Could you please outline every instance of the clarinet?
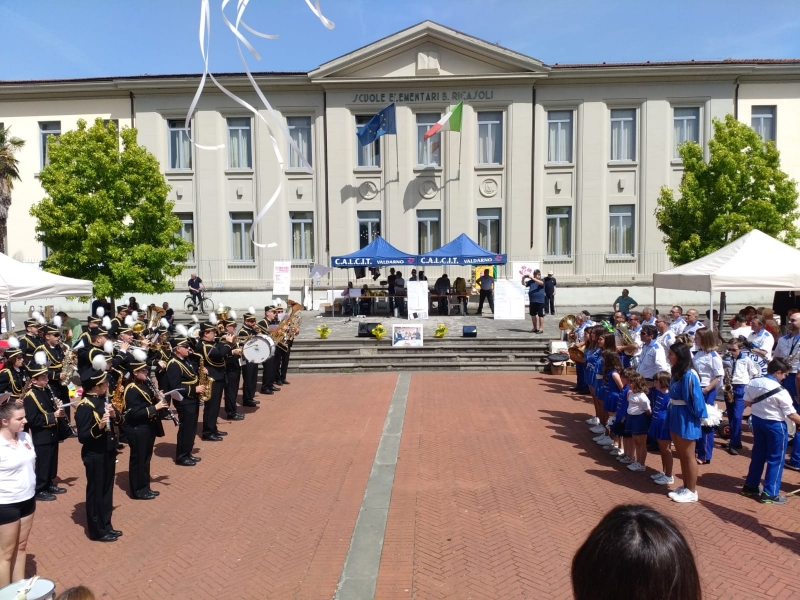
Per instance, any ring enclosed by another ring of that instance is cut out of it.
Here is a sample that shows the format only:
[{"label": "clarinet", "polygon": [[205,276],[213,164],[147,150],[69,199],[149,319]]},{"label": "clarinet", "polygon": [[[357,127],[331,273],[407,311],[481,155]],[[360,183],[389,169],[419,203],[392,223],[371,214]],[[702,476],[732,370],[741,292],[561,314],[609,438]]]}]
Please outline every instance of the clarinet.
[{"label": "clarinet", "polygon": [[[60,398],[57,397],[53,391],[50,386],[50,382],[45,386],[50,396],[54,406],[57,411],[63,408],[63,403]],[[70,435],[74,434],[77,435],[72,426],[69,422],[66,416],[64,417],[57,417],[58,425],[66,425]],[[66,437],[66,432],[64,434]]]},{"label": "clarinet", "polygon": [[[163,394],[154,384],[150,378],[147,379],[149,386],[158,400],[166,400]],[[178,418],[174,414],[170,407],[168,405],[164,410],[166,414],[172,421],[176,427],[180,425]]]}]

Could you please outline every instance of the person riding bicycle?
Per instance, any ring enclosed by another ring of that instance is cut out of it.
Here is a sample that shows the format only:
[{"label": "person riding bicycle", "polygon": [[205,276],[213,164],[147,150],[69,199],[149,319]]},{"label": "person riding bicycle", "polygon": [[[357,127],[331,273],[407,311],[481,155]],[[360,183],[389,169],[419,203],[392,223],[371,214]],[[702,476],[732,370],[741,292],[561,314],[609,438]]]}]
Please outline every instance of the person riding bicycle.
[{"label": "person riding bicycle", "polygon": [[192,273],[188,282],[189,291],[193,301],[198,309],[202,310],[202,299],[201,288],[204,292],[206,288],[200,277],[193,273]]}]

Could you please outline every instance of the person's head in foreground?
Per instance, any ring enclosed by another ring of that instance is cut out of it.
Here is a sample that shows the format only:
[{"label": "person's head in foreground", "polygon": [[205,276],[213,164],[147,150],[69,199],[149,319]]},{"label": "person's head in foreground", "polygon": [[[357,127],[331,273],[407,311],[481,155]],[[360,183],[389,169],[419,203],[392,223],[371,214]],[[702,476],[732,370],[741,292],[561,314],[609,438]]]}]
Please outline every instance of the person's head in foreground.
[{"label": "person's head in foreground", "polygon": [[571,578],[575,600],[702,600],[702,593],[700,579],[693,555],[684,536],[670,519],[650,507],[639,505],[619,505],[608,512],[590,534],[573,558]]}]

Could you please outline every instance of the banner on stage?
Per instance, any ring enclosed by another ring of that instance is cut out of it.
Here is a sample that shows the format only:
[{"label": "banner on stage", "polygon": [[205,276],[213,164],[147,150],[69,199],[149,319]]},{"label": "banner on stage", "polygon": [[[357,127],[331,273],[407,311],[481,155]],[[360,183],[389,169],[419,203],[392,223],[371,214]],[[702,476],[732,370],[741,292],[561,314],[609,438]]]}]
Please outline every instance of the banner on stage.
[{"label": "banner on stage", "polygon": [[[523,275],[533,276],[534,270],[541,268],[539,262],[535,261],[520,261],[512,263],[512,281],[518,282],[522,288],[521,282]],[[524,306],[529,306],[529,299],[526,292],[524,299]]]},{"label": "banner on stage", "polygon": [[291,278],[291,261],[274,261],[273,268],[273,296],[288,296],[290,292]]},{"label": "banner on stage", "polygon": [[497,320],[510,320],[525,319],[525,300],[527,297],[526,289],[518,282],[510,280],[501,279],[495,281],[494,292],[494,313],[493,318]]},{"label": "banner on stage", "polygon": [[408,310],[408,316],[409,320],[427,319],[429,303],[428,296],[429,293],[427,281],[409,281],[406,283]]},{"label": "banner on stage", "polygon": [[423,325],[412,324],[414,325],[392,325],[392,345],[395,347],[423,347]]}]

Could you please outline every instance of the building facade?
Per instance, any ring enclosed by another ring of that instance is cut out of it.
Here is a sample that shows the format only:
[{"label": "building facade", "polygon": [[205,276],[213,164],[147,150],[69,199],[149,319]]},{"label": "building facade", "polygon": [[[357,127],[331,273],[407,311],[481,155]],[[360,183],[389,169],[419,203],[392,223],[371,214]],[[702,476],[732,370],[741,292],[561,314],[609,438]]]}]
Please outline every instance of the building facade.
[{"label": "building facade", "polygon": [[[203,151],[192,145],[182,128],[199,80],[197,75],[124,77],[86,80],[0,82],[0,121],[28,143],[19,154],[22,179],[15,187],[9,221],[9,255],[21,260],[38,261],[45,251],[36,240],[30,206],[44,195],[36,177],[46,159],[46,138],[75,127],[77,120],[109,119],[138,129],[139,141],[160,160],[186,237],[196,245],[186,272],[197,272],[209,283],[231,290],[262,289],[270,285],[273,260],[292,260],[293,283],[301,285],[311,263],[329,264],[330,257],[355,251],[379,235],[401,250],[416,254],[435,249],[464,232],[491,251],[507,253],[510,259],[538,260],[566,283],[647,283],[655,272],[669,266],[653,213],[661,186],[678,187],[683,169],[676,149],[683,141],[697,141],[707,150],[713,120],[731,113],[777,143],[785,172],[800,180],[800,140],[795,134],[800,116],[800,60],[574,65],[550,65],[428,21],[361,48],[307,73],[261,73],[255,77],[312,169],[306,170],[279,127],[271,128],[286,165],[281,171],[267,124],[273,118],[264,110],[256,117],[208,84],[189,125],[196,143],[224,149]],[[356,130],[390,103],[396,104],[397,135],[385,135],[371,146],[359,147]],[[457,103],[463,102],[462,132],[444,132],[424,141],[423,134]],[[221,75],[222,84],[253,106],[261,105],[244,75]],[[253,234],[260,248],[249,241],[255,219],[277,191],[277,198]]]}]

